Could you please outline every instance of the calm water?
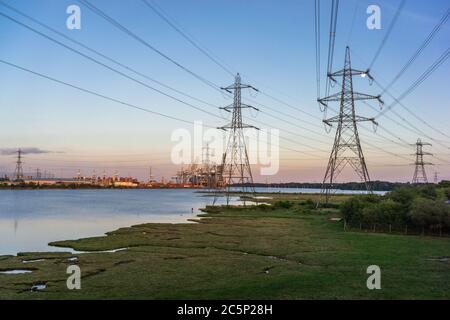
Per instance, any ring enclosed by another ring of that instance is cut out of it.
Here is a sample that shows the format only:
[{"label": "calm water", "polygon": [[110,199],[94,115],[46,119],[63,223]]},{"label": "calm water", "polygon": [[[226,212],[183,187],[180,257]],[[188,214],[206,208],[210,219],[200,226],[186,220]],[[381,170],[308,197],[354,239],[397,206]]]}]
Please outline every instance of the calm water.
[{"label": "calm water", "polygon": [[[213,197],[206,197],[192,190],[115,190],[0,190],[0,255],[31,251],[60,251],[65,249],[50,247],[46,244],[52,241],[74,239],[101,235],[108,231],[112,231],[122,227],[151,222],[174,223],[186,223],[187,219],[195,217],[199,209],[211,203]],[[258,188],[257,192],[293,192],[312,193],[321,191],[316,189],[302,189]],[[223,198],[218,200],[218,204],[223,203]]]},{"label": "calm water", "polygon": [[63,249],[47,246],[50,241],[75,239],[92,236],[97,236],[119,228],[149,222],[182,223],[195,216],[200,208],[211,203],[212,197],[204,197],[192,190],[14,190],[1,190],[0,195],[0,255],[31,251],[59,251]]}]

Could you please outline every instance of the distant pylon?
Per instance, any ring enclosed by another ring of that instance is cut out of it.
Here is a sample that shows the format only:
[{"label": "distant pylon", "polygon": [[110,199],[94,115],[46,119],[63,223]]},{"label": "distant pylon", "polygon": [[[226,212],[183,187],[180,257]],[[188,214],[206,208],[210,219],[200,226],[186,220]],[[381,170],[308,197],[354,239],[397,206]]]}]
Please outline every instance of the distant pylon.
[{"label": "distant pylon", "polygon": [[149,169],[149,183],[153,182],[154,181],[154,177],[152,173],[152,166],[150,166]]},{"label": "distant pylon", "polygon": [[202,164],[207,167],[210,165],[210,148],[208,142],[205,147],[202,148]]},{"label": "distant pylon", "polygon": [[434,173],[434,183],[437,184],[438,184],[439,180],[438,179],[438,174],[439,174],[436,170]]},{"label": "distant pylon", "polygon": [[415,169],[412,182],[414,184],[424,183],[428,183],[428,181],[425,169],[425,165],[432,165],[432,163],[424,162],[424,156],[427,155],[432,155],[431,153],[425,152],[423,150],[423,146],[432,146],[430,145],[432,144],[423,142],[419,138],[415,144],[413,144],[416,148],[416,153],[414,154],[416,158],[414,165],[415,165]]},{"label": "distant pylon", "polygon": [[364,100],[378,100],[382,105],[383,103],[380,96],[374,96],[353,91],[353,76],[358,76],[366,77],[373,82],[373,77],[369,74],[369,70],[363,71],[352,69],[351,64],[349,47],[346,47],[345,60],[344,69],[327,75],[330,81],[336,82],[335,77],[342,77],[342,87],[340,92],[318,100],[326,109],[329,102],[340,102],[340,111],[338,115],[322,121],[331,128],[332,123],[337,123],[337,128],[333,147],[323,181],[322,187],[322,191],[328,203],[330,193],[336,181],[337,176],[340,174],[347,164],[351,166],[365,185],[366,190],[371,193],[370,178],[361,146],[357,125],[358,122],[371,122],[376,125],[374,118],[368,118],[356,115],[355,110],[355,101]]},{"label": "distant pylon", "polygon": [[40,169],[38,167],[36,170],[36,180],[40,180],[42,178],[42,174]]},{"label": "distant pylon", "polygon": [[210,190],[214,189],[216,184],[215,181],[216,177],[215,176],[215,171],[211,163],[210,158],[210,148],[208,143],[205,145],[207,146],[202,148],[202,162],[204,173],[206,174],[207,184],[207,189]]},{"label": "distant pylon", "polygon": [[16,166],[14,174],[14,177],[16,181],[20,181],[24,179],[23,169],[22,164],[23,164],[22,159],[22,152],[20,148],[19,148],[17,152],[17,159]]},{"label": "distant pylon", "polygon": [[226,107],[220,108],[228,112],[232,112],[232,119],[231,124],[218,128],[224,130],[230,130],[225,152],[223,156],[222,169],[222,180],[226,189],[227,205],[229,204],[230,198],[231,187],[237,185],[241,192],[254,192],[253,179],[244,134],[244,129],[249,128],[259,129],[251,125],[243,124],[242,119],[242,108],[250,108],[259,111],[258,109],[252,106],[242,103],[241,98],[241,89],[248,89],[259,91],[250,85],[242,84],[240,75],[237,73],[234,84],[230,86],[221,89],[234,94],[234,99],[233,104]]}]

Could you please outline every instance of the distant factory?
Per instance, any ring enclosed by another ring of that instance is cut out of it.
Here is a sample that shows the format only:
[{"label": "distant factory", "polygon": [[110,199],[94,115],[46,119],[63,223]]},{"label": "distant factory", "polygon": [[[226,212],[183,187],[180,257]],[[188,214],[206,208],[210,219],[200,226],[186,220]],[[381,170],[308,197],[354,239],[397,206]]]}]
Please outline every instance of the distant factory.
[{"label": "distant factory", "polygon": [[84,175],[80,169],[72,178],[57,177],[53,174],[46,171],[42,172],[38,167],[33,174],[25,174],[23,168],[23,160],[22,151],[18,148],[16,166],[13,176],[6,175],[0,178],[0,186],[37,187],[45,187],[80,188],[84,187],[103,188],[191,188],[214,189],[222,187],[224,184],[222,178],[222,166],[209,163],[208,158],[200,164],[192,164],[182,167],[171,179],[167,180],[163,177],[158,182],[154,177],[152,173],[152,168],[150,167],[149,175],[147,181],[141,181],[136,178],[128,176],[122,177],[116,169],[112,175],[108,175],[104,169],[100,175],[95,169],[88,175]]}]

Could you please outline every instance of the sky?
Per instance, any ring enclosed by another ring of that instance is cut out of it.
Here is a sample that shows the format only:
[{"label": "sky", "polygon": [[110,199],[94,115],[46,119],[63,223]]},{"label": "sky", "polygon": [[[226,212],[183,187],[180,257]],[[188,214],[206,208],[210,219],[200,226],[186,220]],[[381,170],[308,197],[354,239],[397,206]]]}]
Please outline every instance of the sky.
[{"label": "sky", "polygon": [[[266,129],[280,129],[279,171],[275,175],[261,176],[259,166],[254,167],[255,180],[275,182],[305,181],[318,182],[322,180],[333,143],[335,127],[327,134],[321,120],[324,116],[317,104],[314,16],[314,0],[248,0],[244,1],[200,0],[152,0],[178,25],[232,72],[241,74],[243,81],[259,89],[260,93],[243,92],[243,102],[250,104],[258,103],[259,114],[244,110],[244,122]],[[79,170],[87,176],[94,170],[111,174],[117,169],[121,175],[133,175],[145,180],[151,167],[156,178],[171,178],[181,166],[171,161],[171,152],[176,144],[170,139],[175,130],[184,129],[193,132],[193,125],[135,109],[79,91],[0,63],[0,173],[14,172],[15,160],[11,150],[22,148],[29,151],[24,154],[24,171],[31,173],[38,168],[58,176],[71,177]],[[138,79],[142,83],[137,83],[64,48],[0,15],[0,59],[95,92],[156,112],[163,113],[189,122],[200,121],[212,128],[228,124],[230,115],[217,108],[231,104],[232,100],[105,21],[83,4],[74,0],[4,0],[8,4],[73,39],[149,77],[207,103],[188,98],[123,69],[47,30],[1,5],[0,12],[32,27],[98,60]],[[359,130],[363,149],[372,180],[408,181],[413,177],[414,147],[400,142],[399,138],[412,144],[419,138],[434,144],[425,149],[436,156],[426,160],[437,165],[426,168],[431,181],[436,171],[440,179],[450,179],[449,80],[450,63],[446,61],[421,85],[402,101],[416,117],[398,105],[377,120],[381,125],[375,133],[369,124]],[[140,0],[89,0],[95,5],[171,59],[218,86],[229,86],[235,78],[212,61],[174,30]],[[351,46],[352,67],[366,71],[382,41],[401,1],[340,0],[333,67],[335,71],[343,68],[345,47]],[[371,71],[376,80],[385,85],[391,81],[439,21],[449,7],[448,0],[415,1],[407,0],[397,22]],[[447,49],[450,42],[450,23],[447,22],[426,49],[392,88],[392,94],[398,97]],[[321,0],[321,96],[325,94],[326,68],[331,1]],[[369,30],[366,25],[368,5],[377,4],[381,10],[381,30]],[[81,10],[81,30],[68,30],[66,8],[77,4]],[[354,79],[354,91],[377,95],[383,90],[360,77]],[[356,103],[356,113],[371,118],[378,113],[361,103]],[[205,113],[149,89],[148,85],[209,112]],[[351,170],[342,172],[341,181],[357,181]],[[386,94],[383,99],[388,107],[394,100]],[[331,93],[339,92],[339,85],[331,89]],[[334,116],[330,109],[326,116]]]}]

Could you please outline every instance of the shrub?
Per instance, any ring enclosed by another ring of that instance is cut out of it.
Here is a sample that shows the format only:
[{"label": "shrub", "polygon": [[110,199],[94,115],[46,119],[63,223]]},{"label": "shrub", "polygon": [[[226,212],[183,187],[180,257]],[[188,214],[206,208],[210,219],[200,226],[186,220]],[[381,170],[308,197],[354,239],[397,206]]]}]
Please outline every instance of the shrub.
[{"label": "shrub", "polygon": [[402,205],[390,199],[379,203],[375,203],[368,206],[363,209],[362,214],[362,221],[360,222],[371,224],[380,224],[401,225],[406,223],[406,215],[403,214]]},{"label": "shrub", "polygon": [[265,204],[260,204],[255,208],[260,209],[263,211],[268,211],[273,210],[273,207],[269,205]]},{"label": "shrub", "polygon": [[405,206],[409,207],[414,199],[415,198],[417,197],[418,193],[417,189],[413,187],[402,187],[394,189],[390,194],[389,192],[388,197],[394,201],[402,204]]},{"label": "shrub", "polygon": [[345,220],[350,223],[360,223],[363,219],[363,212],[364,208],[381,201],[381,197],[370,195],[364,195],[362,196],[356,196],[349,199],[340,204],[340,209],[342,214]]},{"label": "shrub", "polygon": [[416,198],[413,202],[409,216],[412,222],[415,226],[423,228],[427,227],[431,228],[442,227],[450,227],[450,209],[448,205],[440,201],[434,201],[429,199],[423,198]]},{"label": "shrub", "polygon": [[301,203],[304,206],[309,209],[313,209],[316,208],[316,204],[313,200],[309,199],[307,199],[307,200]]},{"label": "shrub", "polygon": [[426,185],[419,187],[418,190],[421,197],[429,199],[436,200],[438,196],[438,193],[435,186],[433,185]]},{"label": "shrub", "polygon": [[274,207],[277,208],[289,209],[293,207],[293,203],[289,201],[277,201],[274,203]]},{"label": "shrub", "polygon": [[447,200],[450,200],[450,187],[448,188],[444,188],[443,190],[445,197],[446,195]]}]

